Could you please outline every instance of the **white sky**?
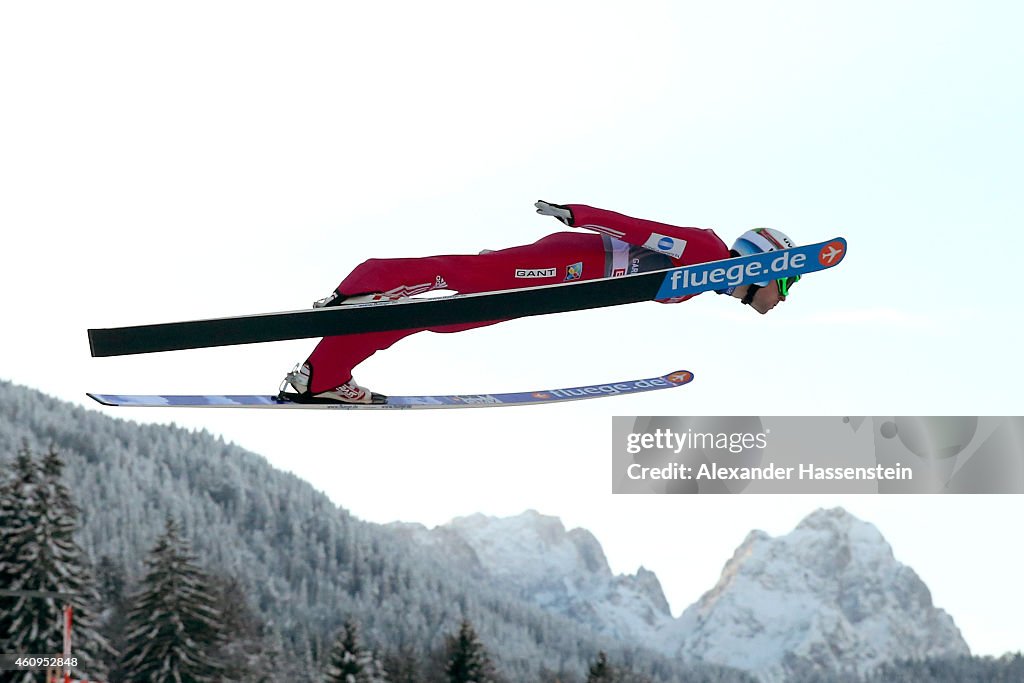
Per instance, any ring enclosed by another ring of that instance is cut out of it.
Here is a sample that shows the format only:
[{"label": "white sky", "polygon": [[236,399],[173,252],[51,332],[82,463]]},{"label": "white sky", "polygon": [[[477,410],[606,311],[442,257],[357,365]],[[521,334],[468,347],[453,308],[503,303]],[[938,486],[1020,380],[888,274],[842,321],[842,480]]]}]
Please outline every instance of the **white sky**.
[{"label": "white sky", "polygon": [[844,235],[851,251],[841,268],[807,278],[786,303],[764,318],[711,294],[679,306],[648,304],[524,320],[457,335],[418,335],[361,365],[356,379],[383,393],[512,391],[643,377],[683,368],[696,372],[694,384],[671,392],[541,408],[403,413],[113,411],[109,415],[207,428],[301,475],[364,520],[437,523],[475,511],[504,516],[532,508],[595,532],[616,572],[655,569],[677,614],[713,584],[723,564],[751,527],[781,535],[818,506],[842,505],[880,528],[901,560],[917,569],[978,654],[1022,649],[1024,551],[1010,538],[1024,514],[1023,497],[610,496],[610,415],[1020,415],[1023,411],[1018,291],[1022,234],[1022,9],[1014,2],[817,3],[525,2],[510,4],[435,2],[7,3],[0,5],[0,295],[4,313],[0,376],[82,404],[86,393],[266,393],[313,348],[314,340],[110,359],[89,358],[86,328],[301,308],[327,293],[364,258],[477,251],[529,243],[561,226],[533,213],[532,201],[579,202],[669,223],[715,228],[728,242],[748,227],[769,224],[806,243]]}]

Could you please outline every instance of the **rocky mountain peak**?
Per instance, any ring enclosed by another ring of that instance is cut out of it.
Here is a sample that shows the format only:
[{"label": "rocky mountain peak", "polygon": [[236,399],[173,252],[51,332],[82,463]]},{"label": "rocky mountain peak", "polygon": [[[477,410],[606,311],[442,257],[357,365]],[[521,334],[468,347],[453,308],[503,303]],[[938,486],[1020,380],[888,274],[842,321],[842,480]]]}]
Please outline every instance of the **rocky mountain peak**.
[{"label": "rocky mountain peak", "polygon": [[463,547],[471,549],[480,565],[494,581],[539,605],[583,622],[598,632],[642,641],[655,638],[656,633],[673,620],[660,583],[654,573],[642,568],[634,575],[613,575],[601,545],[591,532],[578,528],[566,530],[560,519],[529,510],[517,516],[498,518],[478,514],[459,518],[431,532],[436,543],[440,539],[457,554],[465,555]]},{"label": "rocky mountain peak", "polygon": [[949,615],[932,605],[930,592],[914,571],[896,561],[890,547],[875,527],[839,508],[812,512],[791,532],[776,539],[761,531],[751,532],[728,561],[716,586],[685,612],[673,634],[683,642],[678,651],[686,659],[729,664],[754,671],[770,680],[796,667],[829,672],[844,668],[865,670],[890,659],[967,654],[968,648]]}]

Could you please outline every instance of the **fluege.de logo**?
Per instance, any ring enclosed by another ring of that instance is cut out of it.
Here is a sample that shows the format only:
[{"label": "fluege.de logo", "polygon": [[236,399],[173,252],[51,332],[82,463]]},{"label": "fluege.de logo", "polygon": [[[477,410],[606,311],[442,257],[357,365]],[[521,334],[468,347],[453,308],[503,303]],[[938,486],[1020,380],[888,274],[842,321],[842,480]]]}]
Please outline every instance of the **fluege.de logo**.
[{"label": "fluege.de logo", "polygon": [[693,267],[674,271],[669,275],[672,291],[707,285],[720,285],[724,287],[736,287],[753,280],[770,279],[782,276],[787,270],[803,268],[806,264],[807,255],[802,253],[793,253],[788,250],[781,253],[767,264],[756,261],[735,264],[727,266],[723,265],[705,268]]},{"label": "fluege.de logo", "polygon": [[784,250],[761,253],[680,267],[666,271],[657,295],[658,300],[670,300],[677,297],[713,290],[721,291],[753,283],[762,284],[767,281],[801,275],[833,267],[842,261],[846,253],[846,241],[840,237],[826,242],[807,245]]},{"label": "fluege.de logo", "polygon": [[562,389],[551,390],[546,393],[558,398],[566,398],[581,397],[589,395],[629,393],[637,391],[642,391],[657,387],[686,384],[693,380],[694,376],[691,372],[683,370],[673,372],[666,376],[648,379]]}]

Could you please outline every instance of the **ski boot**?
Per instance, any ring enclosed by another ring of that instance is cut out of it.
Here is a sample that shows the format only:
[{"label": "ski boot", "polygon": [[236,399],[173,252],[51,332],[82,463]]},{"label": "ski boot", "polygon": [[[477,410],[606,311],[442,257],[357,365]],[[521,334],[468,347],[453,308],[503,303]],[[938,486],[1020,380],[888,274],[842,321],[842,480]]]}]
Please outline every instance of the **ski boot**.
[{"label": "ski boot", "polygon": [[[308,364],[302,363],[295,366],[292,371],[286,374],[279,390],[279,398],[297,403],[318,404],[343,403],[348,404],[383,404],[387,402],[387,397],[359,385],[352,379],[330,390],[310,395],[309,388],[310,372]],[[294,391],[288,391],[289,384]]]},{"label": "ski boot", "polygon": [[390,296],[380,293],[370,293],[358,295],[346,296],[336,291],[327,297],[318,300],[313,303],[313,309],[321,308],[369,303],[386,302],[395,301],[403,297]]}]

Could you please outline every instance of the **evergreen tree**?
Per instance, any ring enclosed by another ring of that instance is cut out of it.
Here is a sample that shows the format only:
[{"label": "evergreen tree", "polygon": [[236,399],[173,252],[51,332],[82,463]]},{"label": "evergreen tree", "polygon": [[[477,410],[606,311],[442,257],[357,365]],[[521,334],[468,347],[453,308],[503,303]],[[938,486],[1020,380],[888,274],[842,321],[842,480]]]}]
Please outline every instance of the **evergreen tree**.
[{"label": "evergreen tree", "polygon": [[[16,561],[19,554],[18,537],[17,532],[30,525],[27,502],[31,499],[38,483],[39,469],[27,447],[23,446],[18,452],[13,467],[9,470],[0,470],[4,476],[0,481],[0,588],[13,590],[20,569]],[[11,621],[23,600],[16,597],[0,595],[0,652],[14,652],[8,642],[12,638]]]},{"label": "evergreen tree", "polygon": [[[14,475],[2,489],[3,523],[0,542],[0,573],[8,590],[68,594],[69,598],[21,596],[5,602],[0,619],[0,638],[6,651],[39,654],[60,654],[63,650],[64,633],[58,626],[65,604],[70,604],[73,612],[72,648],[79,665],[73,672],[80,678],[104,677],[106,672],[101,660],[112,651],[98,631],[92,611],[100,602],[87,558],[75,539],[79,511],[62,479],[64,463],[52,446],[39,464],[35,462],[27,446],[17,455]],[[29,671],[11,680],[30,681],[36,678]]]},{"label": "evergreen tree", "polygon": [[448,653],[446,671],[450,683],[494,683],[496,679],[494,670],[487,652],[469,621],[464,619],[457,636],[449,636],[447,649]]},{"label": "evergreen tree", "polygon": [[361,642],[357,624],[351,620],[346,620],[331,652],[326,681],[330,683],[386,683],[388,679],[381,664],[371,651],[364,648]]},{"label": "evergreen tree", "polygon": [[362,651],[358,639],[357,629],[354,623],[346,620],[330,654],[329,663],[326,680],[330,683],[355,683],[363,672],[362,661]]},{"label": "evergreen tree", "polygon": [[126,648],[122,658],[122,669],[127,680],[154,683],[202,683],[220,681],[226,674],[218,658],[224,635],[221,617],[215,606],[215,598],[210,589],[210,579],[196,564],[188,543],[181,536],[177,524],[168,517],[163,534],[158,539],[146,562],[147,569],[140,591],[132,600],[132,607],[127,617]]},{"label": "evergreen tree", "polygon": [[609,683],[614,681],[614,671],[612,667],[609,663],[605,652],[600,651],[595,661],[589,668],[587,678],[587,683]]}]

